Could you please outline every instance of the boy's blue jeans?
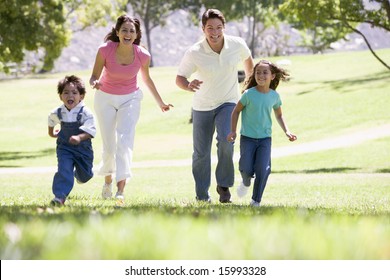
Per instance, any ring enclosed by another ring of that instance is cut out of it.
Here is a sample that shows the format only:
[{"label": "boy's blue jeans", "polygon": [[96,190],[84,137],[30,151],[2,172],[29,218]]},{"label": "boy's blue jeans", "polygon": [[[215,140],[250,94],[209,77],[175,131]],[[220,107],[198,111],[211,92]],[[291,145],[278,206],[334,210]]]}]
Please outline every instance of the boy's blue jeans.
[{"label": "boy's blue jeans", "polygon": [[193,145],[192,168],[193,176],[195,181],[196,197],[199,200],[210,200],[209,189],[211,182],[211,151],[213,136],[216,129],[217,134],[217,154],[218,160],[216,168],[216,181],[218,186],[225,187],[232,187],[234,183],[233,144],[226,140],[227,136],[230,132],[231,114],[235,106],[235,103],[225,103],[215,109],[210,111],[199,111],[193,110]]},{"label": "boy's blue jeans", "polygon": [[239,170],[240,170],[244,185],[249,186],[251,179],[255,175],[255,182],[254,182],[252,199],[257,202],[261,202],[262,196],[266,186],[267,181],[271,171],[271,144],[272,142],[271,137],[258,139],[250,138],[242,135],[240,139],[240,151]]}]

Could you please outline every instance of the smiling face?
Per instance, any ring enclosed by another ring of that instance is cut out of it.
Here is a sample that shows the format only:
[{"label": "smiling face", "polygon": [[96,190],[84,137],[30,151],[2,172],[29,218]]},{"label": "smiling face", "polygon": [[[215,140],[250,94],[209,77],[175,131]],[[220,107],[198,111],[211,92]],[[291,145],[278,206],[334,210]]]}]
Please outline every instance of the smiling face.
[{"label": "smiling face", "polygon": [[217,18],[209,18],[203,28],[203,31],[209,44],[211,48],[215,50],[216,49],[222,48],[223,44],[224,36],[224,24],[221,19]]},{"label": "smiling face", "polygon": [[134,23],[127,21],[123,23],[120,28],[118,32],[117,30],[117,35],[119,38],[120,43],[122,43],[126,45],[130,45],[134,43],[134,42],[137,38],[137,32]]},{"label": "smiling face", "polygon": [[267,89],[270,85],[272,80],[275,78],[275,74],[273,74],[268,64],[264,64],[260,63],[256,68],[254,73],[256,82],[259,87]]},{"label": "smiling face", "polygon": [[80,93],[77,87],[74,83],[67,83],[64,88],[60,95],[60,98],[68,110],[70,110],[76,107],[84,98],[84,93],[82,96]]}]

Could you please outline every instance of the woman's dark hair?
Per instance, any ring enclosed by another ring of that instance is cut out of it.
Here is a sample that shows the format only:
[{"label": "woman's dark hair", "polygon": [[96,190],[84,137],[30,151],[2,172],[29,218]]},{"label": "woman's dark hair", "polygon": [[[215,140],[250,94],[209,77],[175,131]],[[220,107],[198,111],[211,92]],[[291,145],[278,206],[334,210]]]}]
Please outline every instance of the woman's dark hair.
[{"label": "woman's dark hair", "polygon": [[72,76],[65,76],[65,78],[59,81],[57,87],[57,91],[59,95],[61,95],[66,85],[71,83],[75,85],[78,90],[80,94],[80,95],[84,95],[86,92],[85,86],[84,83],[81,78],[78,77],[74,75],[70,75]]},{"label": "woman's dark hair", "polygon": [[137,18],[133,18],[125,14],[126,15],[122,15],[117,19],[115,27],[112,27],[112,30],[106,36],[104,40],[105,43],[109,40],[115,42],[119,42],[119,38],[117,35],[123,23],[128,22],[133,23],[136,29],[137,37],[134,42],[134,44],[139,45],[141,40],[142,34],[140,26],[140,22]]},{"label": "woman's dark hair", "polygon": [[221,11],[220,11],[216,9],[208,9],[202,16],[202,26],[205,27],[208,19],[217,18],[221,20],[223,24],[224,27],[226,22],[226,21],[224,16]]},{"label": "woman's dark hair", "polygon": [[255,75],[256,69],[259,65],[264,64],[269,66],[272,74],[275,74],[275,78],[271,81],[270,86],[271,89],[276,90],[279,84],[280,80],[285,81],[289,80],[288,79],[289,73],[284,69],[276,65],[269,61],[265,60],[260,60],[254,67],[253,71],[247,82],[245,83],[243,91],[244,91],[250,88],[257,86],[257,81],[256,83]]}]

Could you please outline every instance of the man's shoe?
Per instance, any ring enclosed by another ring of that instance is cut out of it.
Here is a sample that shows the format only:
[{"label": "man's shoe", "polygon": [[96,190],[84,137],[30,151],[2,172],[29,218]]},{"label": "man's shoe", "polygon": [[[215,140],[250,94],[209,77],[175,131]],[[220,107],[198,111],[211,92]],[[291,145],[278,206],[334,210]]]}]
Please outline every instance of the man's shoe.
[{"label": "man's shoe", "polygon": [[220,196],[219,201],[222,203],[231,203],[231,195],[229,189],[230,188],[225,187],[217,186],[217,192]]}]

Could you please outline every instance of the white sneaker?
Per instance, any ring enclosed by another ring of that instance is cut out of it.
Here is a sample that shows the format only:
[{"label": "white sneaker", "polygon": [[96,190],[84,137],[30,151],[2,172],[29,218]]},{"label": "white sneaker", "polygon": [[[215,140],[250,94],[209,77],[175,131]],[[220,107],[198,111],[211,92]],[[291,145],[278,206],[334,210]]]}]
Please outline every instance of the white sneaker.
[{"label": "white sneaker", "polygon": [[108,199],[112,197],[112,184],[108,184],[106,182],[103,186],[102,193],[102,198],[104,199]]},{"label": "white sneaker", "polygon": [[116,199],[119,200],[124,200],[124,194],[119,192],[117,192],[115,196]]},{"label": "white sneaker", "polygon": [[238,197],[244,197],[247,193],[249,189],[249,186],[245,186],[243,182],[241,182],[241,183],[237,188],[237,193]]},{"label": "white sneaker", "polygon": [[250,206],[255,207],[260,207],[260,202],[255,201],[252,199],[250,203]]}]

